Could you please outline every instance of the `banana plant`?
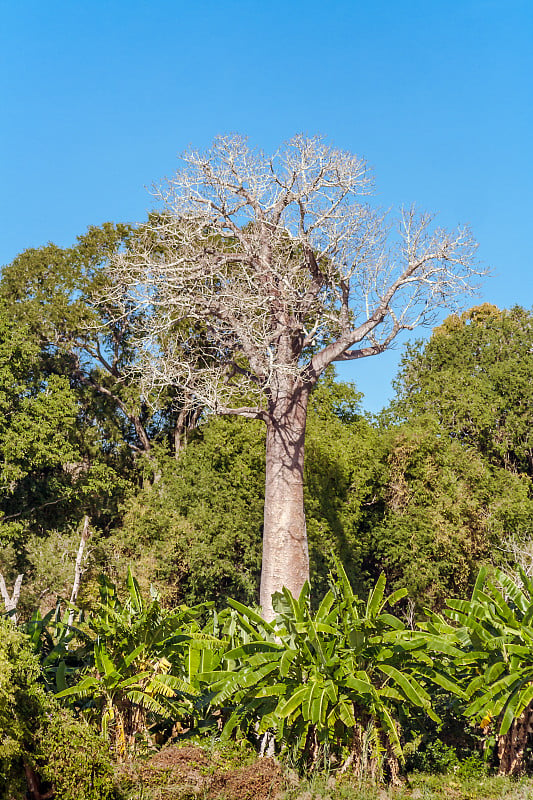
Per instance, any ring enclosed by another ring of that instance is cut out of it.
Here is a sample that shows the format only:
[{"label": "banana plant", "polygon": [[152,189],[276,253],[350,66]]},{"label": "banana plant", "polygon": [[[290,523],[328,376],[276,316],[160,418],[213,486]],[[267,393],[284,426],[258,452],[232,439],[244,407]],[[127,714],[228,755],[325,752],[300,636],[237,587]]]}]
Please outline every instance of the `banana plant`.
[{"label": "banana plant", "polygon": [[[415,709],[436,719],[427,688],[428,684],[446,684],[449,690],[460,691],[451,680],[441,673],[430,649],[439,650],[439,638],[422,632],[415,636],[390,609],[406,595],[405,589],[386,597],[384,575],[380,577],[364,604],[355,597],[342,566],[339,562],[335,579],[315,614],[310,609],[308,584],[297,599],[285,589],[273,598],[276,618],[268,624],[254,611],[234,601],[228,601],[235,613],[227,619],[239,628],[241,641],[228,649],[219,669],[201,676],[215,694],[212,702],[221,706],[228,717],[223,733],[227,737],[237,728],[241,731],[272,735],[280,749],[291,750],[301,762],[315,761],[322,756],[348,759],[360,773],[365,766],[378,778],[387,766],[393,778],[403,757],[400,733],[400,720],[407,709]],[[227,623],[225,632],[229,640],[236,637]]]},{"label": "banana plant", "polygon": [[74,617],[71,605],[64,606],[59,600],[55,608],[50,610],[43,618],[38,608],[29,620],[21,626],[27,635],[40,662],[42,680],[47,691],[56,692],[66,687],[68,679],[80,671],[87,663],[90,650],[90,641],[78,626],[83,620],[83,614],[80,610]]},{"label": "banana plant", "polygon": [[468,703],[464,713],[478,722],[484,732],[493,729],[497,732],[501,773],[511,774],[521,772],[528,732],[533,722],[533,581],[520,569],[520,583],[497,569],[490,574],[485,567],[479,573],[470,600],[447,600],[446,617],[458,627],[454,637],[465,653],[458,663],[469,678],[466,689]]},{"label": "banana plant", "polygon": [[55,695],[60,699],[67,698],[81,709],[85,715],[99,720],[102,732],[112,740],[118,755],[123,756],[134,747],[137,738],[148,733],[150,723],[163,720],[174,721],[192,714],[198,690],[193,678],[197,669],[194,657],[195,650],[208,651],[209,647],[219,646],[219,642],[201,631],[197,618],[210,606],[205,604],[190,608],[183,606],[170,612],[163,610],[155,593],[147,603],[142,596],[138,583],[128,569],[126,600],[120,601],[116,585],[103,575],[100,579],[101,601],[97,613],[90,615],[79,626],[81,633],[91,644],[89,664],[81,678],[73,685],[66,685]]},{"label": "banana plant", "polygon": [[[143,644],[117,662],[113,662],[104,645],[98,642],[94,648],[95,669],[76,684],[56,694],[57,698],[72,698],[87,712],[87,716],[98,719],[102,733],[113,741],[115,751],[119,757],[125,757],[135,744],[136,736],[146,731],[146,722],[149,715],[165,718],[178,716],[180,709],[175,700],[176,696],[188,697],[188,686],[178,677],[167,673],[171,662],[161,659],[149,669],[139,672],[132,668],[137,658],[143,654]],[[187,713],[188,709],[185,702],[180,712]]]}]

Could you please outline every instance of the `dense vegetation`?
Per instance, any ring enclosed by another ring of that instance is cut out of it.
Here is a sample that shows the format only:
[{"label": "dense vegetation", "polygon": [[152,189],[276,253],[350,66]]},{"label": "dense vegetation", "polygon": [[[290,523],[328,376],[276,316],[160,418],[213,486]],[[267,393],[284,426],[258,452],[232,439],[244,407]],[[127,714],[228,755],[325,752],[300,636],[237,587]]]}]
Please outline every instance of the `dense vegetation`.
[{"label": "dense vegetation", "polygon": [[[187,412],[178,391],[147,397],[141,392],[130,331],[97,296],[106,282],[105,266],[111,253],[128,246],[129,227],[108,224],[90,230],[70,249],[48,246],[25,252],[3,269],[0,281],[0,570],[9,592],[23,572],[17,626],[5,619],[0,636],[0,787],[6,797],[22,797],[27,784],[35,797],[69,797],[73,786],[85,780],[87,800],[112,797],[111,763],[185,735],[198,741],[220,736],[281,754],[304,771],[317,765],[390,782],[410,768],[439,769],[445,761],[515,774],[527,768],[533,679],[531,669],[533,598],[531,570],[533,447],[533,312],[518,307],[505,312],[487,304],[448,318],[428,340],[407,347],[390,407],[376,419],[361,411],[361,394],[328,372],[311,395],[306,450],[305,493],[312,580],[299,598],[278,595],[275,622],[268,624],[257,615],[265,463],[263,423]],[[68,608],[82,523],[87,515],[91,534],[83,553],[81,586],[74,615]],[[93,772],[76,754],[92,752]]]}]

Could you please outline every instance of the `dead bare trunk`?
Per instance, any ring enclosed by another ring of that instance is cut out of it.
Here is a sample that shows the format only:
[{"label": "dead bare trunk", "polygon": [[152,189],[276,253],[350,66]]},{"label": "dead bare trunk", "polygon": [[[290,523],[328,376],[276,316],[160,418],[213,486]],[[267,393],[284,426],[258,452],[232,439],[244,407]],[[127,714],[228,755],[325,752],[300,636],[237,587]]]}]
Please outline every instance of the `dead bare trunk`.
[{"label": "dead bare trunk", "polygon": [[301,389],[290,396],[277,400],[271,406],[267,428],[265,502],[263,540],[263,551],[260,596],[263,617],[269,622],[274,618],[272,595],[286,586],[294,596],[298,596],[305,582],[309,577],[309,563],[303,495],[305,430],[309,390]]},{"label": "dead bare trunk", "polygon": [[187,407],[184,405],[180,411],[178,417],[174,430],[174,453],[175,459],[178,459],[182,451],[186,446],[187,442],[187,430],[185,424],[188,411]]},{"label": "dead bare trunk", "polygon": [[14,623],[17,624],[17,615],[16,611],[20,595],[24,574],[19,574],[15,582],[12,595],[9,595],[3,575],[0,572],[0,592],[3,598],[6,612],[11,614],[11,618]]},{"label": "dead bare trunk", "polygon": [[188,443],[188,434],[196,427],[199,418],[202,412],[202,408],[192,408],[187,403],[187,397],[179,413],[174,430],[174,456],[177,461],[181,454],[185,449]]},{"label": "dead bare trunk", "polygon": [[71,627],[74,619],[74,609],[71,607],[76,603],[81,582],[82,572],[83,572],[82,567],[83,556],[86,543],[90,536],[90,529],[89,518],[86,514],[84,518],[78,551],[75,564],[75,571],[73,585],[70,600],[71,609],[69,614],[68,627]]}]

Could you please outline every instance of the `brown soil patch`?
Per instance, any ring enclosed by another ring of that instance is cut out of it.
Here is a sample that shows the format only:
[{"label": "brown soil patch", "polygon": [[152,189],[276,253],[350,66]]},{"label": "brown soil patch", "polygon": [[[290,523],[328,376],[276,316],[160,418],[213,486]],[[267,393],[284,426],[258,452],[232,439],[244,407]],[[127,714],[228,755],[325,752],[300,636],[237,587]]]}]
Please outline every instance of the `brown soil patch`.
[{"label": "brown soil patch", "polygon": [[211,800],[218,798],[227,798],[227,800],[268,800],[279,794],[282,788],[282,775],[280,767],[272,758],[262,758],[247,766],[224,772],[218,772],[211,778],[206,796]]},{"label": "brown soil patch", "polygon": [[152,756],[145,764],[142,771],[147,771],[148,773],[172,770],[179,774],[190,771],[194,772],[208,765],[209,761],[205,752],[202,748],[194,746],[188,746],[182,747],[170,746],[164,748]]},{"label": "brown soil patch", "polygon": [[245,766],[231,768],[220,763],[216,754],[212,758],[199,746],[169,746],[156,753],[144,763],[135,763],[123,766],[121,779],[130,786],[141,784],[148,790],[146,797],[155,800],[188,800],[193,797],[202,800],[271,800],[281,793],[283,785],[283,778],[281,768],[273,759],[267,758],[259,759]]}]

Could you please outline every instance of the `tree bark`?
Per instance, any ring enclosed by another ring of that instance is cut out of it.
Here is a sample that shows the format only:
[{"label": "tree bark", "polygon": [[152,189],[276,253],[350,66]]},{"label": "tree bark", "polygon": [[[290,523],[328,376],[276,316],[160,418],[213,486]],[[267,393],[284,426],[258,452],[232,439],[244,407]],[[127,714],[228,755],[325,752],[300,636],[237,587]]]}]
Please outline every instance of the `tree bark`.
[{"label": "tree bark", "polygon": [[48,790],[43,794],[40,788],[40,780],[38,775],[28,761],[24,760],[23,763],[29,795],[34,800],[51,800],[55,795],[55,790],[52,788]]},{"label": "tree bark", "polygon": [[533,704],[530,704],[522,713],[518,719],[513,720],[512,724],[507,734],[498,737],[498,753],[499,765],[498,774],[515,776],[523,773],[525,769],[524,756],[528,742],[528,738],[533,731]]},{"label": "tree bark", "polygon": [[272,595],[286,586],[296,598],[309,577],[309,563],[303,493],[304,477],[304,449],[307,406],[309,394],[309,389],[299,389],[271,402],[267,424],[265,498],[263,540],[263,553],[260,594],[260,601],[263,616],[268,622],[274,618]]}]

